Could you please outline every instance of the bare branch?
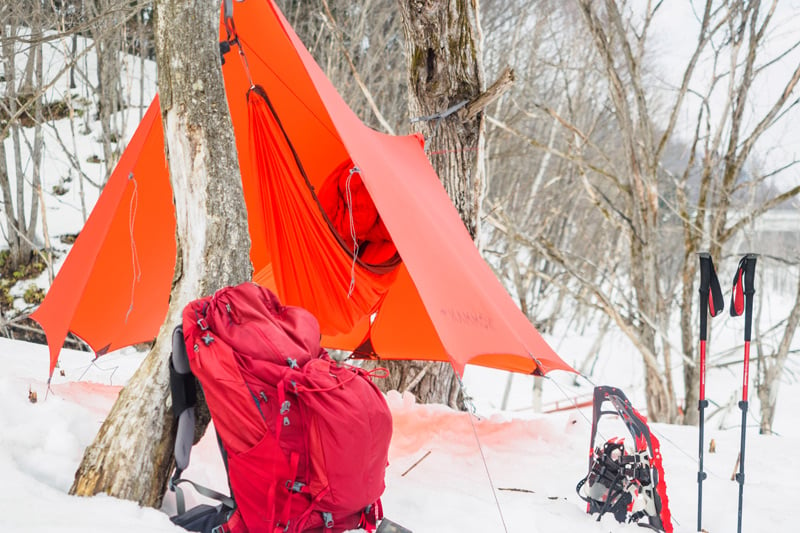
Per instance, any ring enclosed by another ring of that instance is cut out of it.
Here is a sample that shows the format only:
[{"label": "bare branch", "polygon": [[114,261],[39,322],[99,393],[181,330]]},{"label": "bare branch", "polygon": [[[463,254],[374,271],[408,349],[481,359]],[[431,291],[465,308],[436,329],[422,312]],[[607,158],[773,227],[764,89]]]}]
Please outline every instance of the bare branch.
[{"label": "bare branch", "polygon": [[723,232],[720,237],[720,242],[725,242],[734,235],[746,225],[761,215],[780,204],[800,194],[800,184],[779,195],[778,195],[756,207],[753,211],[732,225]]},{"label": "bare branch", "polygon": [[684,71],[682,82],[678,90],[677,96],[669,116],[666,127],[657,146],[654,158],[658,161],[669,139],[672,135],[685,97],[692,77],[699,58],[708,42],[718,29],[723,23],[721,20],[716,27],[709,32],[709,28],[711,12],[711,1],[707,1],[702,16],[698,39],[697,43],[688,64]]},{"label": "bare branch", "polygon": [[619,182],[617,177],[614,173],[601,168],[586,161],[579,156],[563,152],[557,149],[548,146],[520,132],[502,121],[491,116],[486,117],[488,122],[498,127],[529,144],[535,147],[549,152],[565,160],[574,162],[607,178],[617,185],[621,191],[627,189]]},{"label": "bare branch", "polygon": [[463,120],[470,120],[476,117],[480,112],[499,98],[511,87],[515,80],[515,75],[513,70],[509,67],[505,67],[494,83],[485,91],[466,105],[459,113],[460,115],[463,111]]},{"label": "bare branch", "polygon": [[[781,95],[776,101],[768,112],[756,126],[746,140],[743,142],[742,147],[736,160],[736,164],[740,166],[749,155],[753,146],[760,137],[775,121],[782,109],[797,87],[798,81],[800,81],[800,66],[799,64],[785,86]],[[796,106],[799,100],[796,99],[789,107]]]},{"label": "bare branch", "polygon": [[394,130],[377,107],[371,93],[364,83],[356,68],[351,56],[344,44],[341,34],[330,10],[327,0],[322,0],[326,13],[326,20],[340,47],[347,61],[353,75],[354,80],[359,87],[369,106],[376,118],[387,133],[394,135]]}]

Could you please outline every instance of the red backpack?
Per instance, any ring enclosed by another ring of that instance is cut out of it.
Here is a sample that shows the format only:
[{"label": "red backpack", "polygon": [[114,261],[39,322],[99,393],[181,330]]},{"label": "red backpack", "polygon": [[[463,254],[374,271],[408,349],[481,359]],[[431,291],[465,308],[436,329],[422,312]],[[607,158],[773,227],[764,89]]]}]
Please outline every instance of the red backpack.
[{"label": "red backpack", "polygon": [[[177,494],[178,514],[172,521],[188,529],[216,533],[337,532],[360,527],[372,532],[383,514],[379,499],[384,490],[384,476],[393,421],[384,397],[364,370],[334,361],[320,345],[320,330],[316,318],[303,308],[282,305],[271,291],[250,282],[218,291],[212,296],[192,301],[183,311],[182,340],[177,327],[174,335],[171,374],[174,413],[178,420],[178,437],[176,441],[176,471],[169,485]],[[222,505],[209,512],[209,505],[186,511],[179,485],[181,472],[187,467],[194,425],[194,385],[192,373],[200,383],[216,429],[227,467],[232,499],[201,487],[199,493],[222,500]]]}]

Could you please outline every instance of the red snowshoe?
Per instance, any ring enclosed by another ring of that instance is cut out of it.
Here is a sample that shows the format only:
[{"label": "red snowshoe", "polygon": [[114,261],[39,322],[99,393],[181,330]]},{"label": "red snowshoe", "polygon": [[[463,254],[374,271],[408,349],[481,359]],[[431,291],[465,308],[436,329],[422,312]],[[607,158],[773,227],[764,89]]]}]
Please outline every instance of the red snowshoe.
[{"label": "red snowshoe", "polygon": [[[591,514],[598,513],[598,520],[609,511],[620,522],[636,522],[640,525],[668,533],[673,532],[661,458],[659,441],[650,431],[645,418],[633,408],[623,391],[612,387],[603,386],[595,388],[594,394],[589,471],[588,475],[578,483],[576,490],[581,498],[587,502],[587,512]],[[599,419],[606,414],[620,418],[633,436],[634,448],[627,448],[623,439],[615,437],[608,440],[601,446],[595,444]],[[603,408],[609,402],[613,410]],[[647,517],[647,523],[638,522]]]}]

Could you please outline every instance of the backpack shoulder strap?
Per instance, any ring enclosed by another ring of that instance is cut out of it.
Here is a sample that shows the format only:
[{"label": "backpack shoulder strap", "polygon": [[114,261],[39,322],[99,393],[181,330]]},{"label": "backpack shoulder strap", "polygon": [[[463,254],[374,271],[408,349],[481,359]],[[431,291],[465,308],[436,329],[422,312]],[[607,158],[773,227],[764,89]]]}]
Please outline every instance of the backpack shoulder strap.
[{"label": "backpack shoulder strap", "polygon": [[185,513],[185,499],[179,485],[183,483],[189,483],[199,494],[221,502],[226,508],[231,510],[235,508],[234,500],[228,496],[180,477],[182,473],[188,466],[194,440],[195,424],[195,409],[197,401],[196,381],[189,364],[183,332],[182,324],[173,329],[172,338],[172,349],[169,362],[170,378],[170,385],[173,413],[177,423],[177,430],[174,451],[176,466],[175,472],[169,482],[169,488],[175,492],[177,512],[179,516]]},{"label": "backpack shoulder strap", "polygon": [[177,479],[188,466],[194,438],[195,422],[196,390],[196,382],[190,368],[184,340],[182,326],[178,325],[172,332],[172,349],[169,363],[171,396],[173,413],[178,425],[174,450],[174,454],[176,462],[176,470],[173,480]]}]

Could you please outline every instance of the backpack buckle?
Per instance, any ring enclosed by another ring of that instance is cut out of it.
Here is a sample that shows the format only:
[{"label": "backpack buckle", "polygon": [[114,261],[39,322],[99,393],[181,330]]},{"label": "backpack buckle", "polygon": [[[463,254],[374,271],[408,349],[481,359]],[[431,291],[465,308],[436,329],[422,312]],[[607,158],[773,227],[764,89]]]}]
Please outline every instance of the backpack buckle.
[{"label": "backpack buckle", "polygon": [[210,328],[209,327],[204,317],[200,317],[196,322],[202,331],[206,331]]},{"label": "backpack buckle", "polygon": [[334,524],[332,513],[328,512],[322,512],[322,516],[325,527],[325,528],[329,529],[333,528]]},{"label": "backpack buckle", "polygon": [[305,484],[301,482],[297,481],[292,482],[291,480],[287,480],[285,484],[288,490],[298,493],[302,492],[305,486]]},{"label": "backpack buckle", "polygon": [[181,481],[180,477],[183,471],[182,469],[176,467],[173,475],[169,478],[168,483],[168,488],[171,492],[175,492],[177,485],[177,481]]}]

